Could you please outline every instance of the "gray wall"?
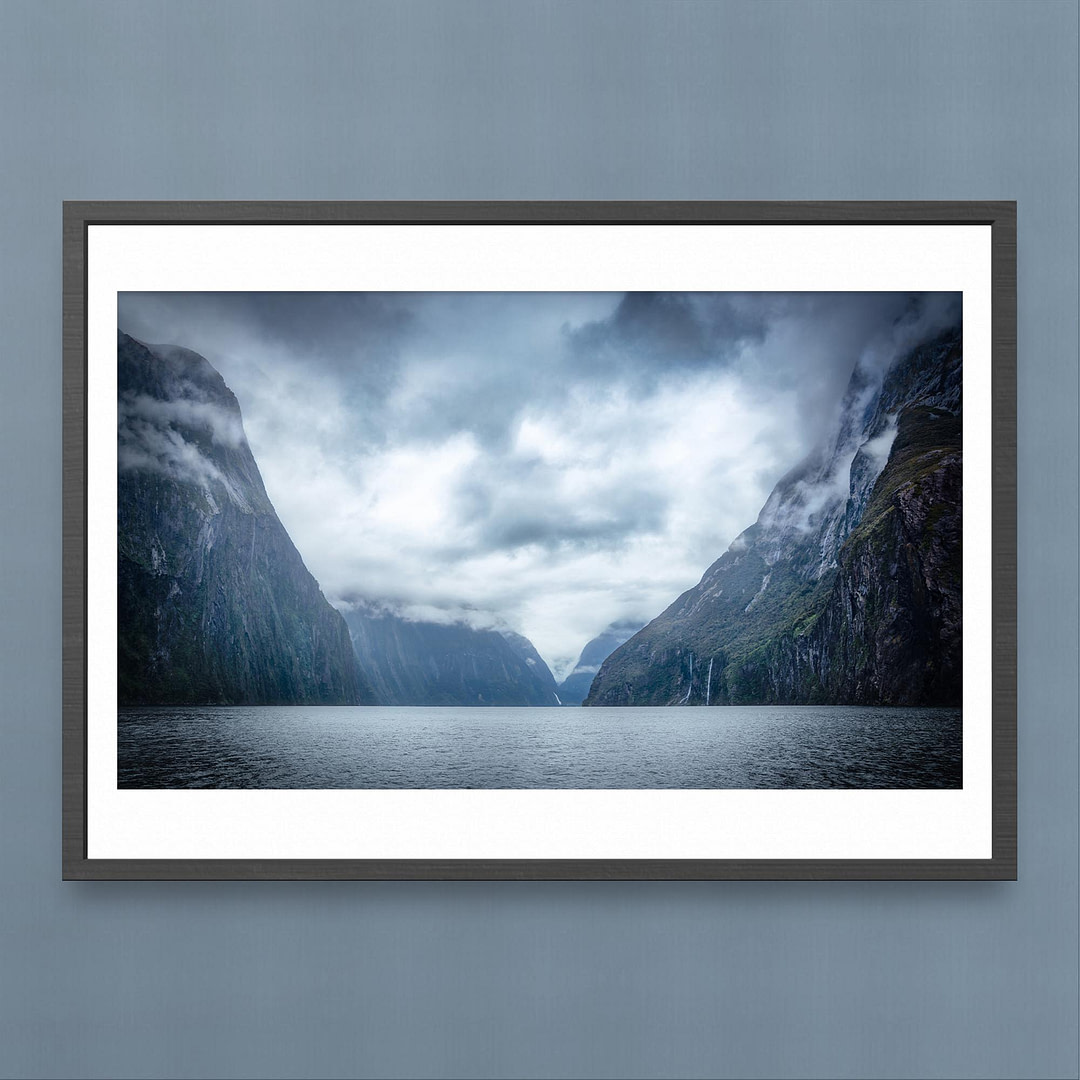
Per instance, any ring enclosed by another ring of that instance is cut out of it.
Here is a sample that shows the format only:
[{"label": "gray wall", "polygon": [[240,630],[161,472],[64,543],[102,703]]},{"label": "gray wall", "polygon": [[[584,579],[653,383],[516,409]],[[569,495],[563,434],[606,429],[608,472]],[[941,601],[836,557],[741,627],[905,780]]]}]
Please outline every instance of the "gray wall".
[{"label": "gray wall", "polygon": [[[449,3],[7,3],[0,5],[0,430],[2,739],[0,761],[0,1073],[15,1077],[675,1076],[680,1077],[1077,1077],[1076,391],[1077,387],[1077,7],[1075,3]],[[1019,201],[1020,631],[1020,883],[528,884],[60,883],[60,208],[62,199],[392,198],[436,198],[1015,198]]]}]

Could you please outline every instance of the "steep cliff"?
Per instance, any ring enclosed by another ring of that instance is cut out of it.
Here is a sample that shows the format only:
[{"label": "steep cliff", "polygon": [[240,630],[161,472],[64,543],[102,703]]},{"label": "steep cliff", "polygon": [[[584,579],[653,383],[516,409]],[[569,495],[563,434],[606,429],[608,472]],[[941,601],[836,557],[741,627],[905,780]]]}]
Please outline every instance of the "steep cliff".
[{"label": "steep cliff", "polygon": [[595,678],[586,705],[767,703],[954,704],[961,699],[961,334],[956,329],[906,351],[881,378],[859,366],[853,374],[833,437],[778,483],[754,525],[740,535],[694,587],[608,658]]},{"label": "steep cliff", "polygon": [[189,350],[168,346],[147,346],[121,332],[118,336],[118,683],[120,704],[238,703],[253,704],[353,704],[373,700],[360,673],[343,618],[326,600],[274,512],[245,436],[238,401],[208,361]]}]

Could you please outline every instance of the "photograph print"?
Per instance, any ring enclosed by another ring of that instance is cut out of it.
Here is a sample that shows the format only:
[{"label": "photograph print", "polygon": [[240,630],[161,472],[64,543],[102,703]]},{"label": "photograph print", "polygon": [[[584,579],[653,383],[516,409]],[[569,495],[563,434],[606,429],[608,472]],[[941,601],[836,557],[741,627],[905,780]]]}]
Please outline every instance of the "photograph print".
[{"label": "photograph print", "polygon": [[568,292],[119,292],[117,345],[117,787],[127,789],[955,789],[962,788],[962,294],[930,292]]}]

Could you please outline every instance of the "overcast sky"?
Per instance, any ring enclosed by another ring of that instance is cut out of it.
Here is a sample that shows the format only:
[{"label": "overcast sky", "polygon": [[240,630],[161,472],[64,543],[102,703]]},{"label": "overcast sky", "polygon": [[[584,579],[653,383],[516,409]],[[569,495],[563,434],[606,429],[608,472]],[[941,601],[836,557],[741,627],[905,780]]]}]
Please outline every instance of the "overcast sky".
[{"label": "overcast sky", "polygon": [[203,355],[219,370],[240,402],[246,433],[279,517],[331,603],[379,602],[409,617],[502,626],[526,634],[560,677],[588,640],[616,620],[650,620],[690,586],[756,516],[775,482],[825,435],[856,360],[887,362],[897,323],[922,303],[910,294],[506,294],[126,293],[119,300],[119,328],[147,343],[183,345]]}]

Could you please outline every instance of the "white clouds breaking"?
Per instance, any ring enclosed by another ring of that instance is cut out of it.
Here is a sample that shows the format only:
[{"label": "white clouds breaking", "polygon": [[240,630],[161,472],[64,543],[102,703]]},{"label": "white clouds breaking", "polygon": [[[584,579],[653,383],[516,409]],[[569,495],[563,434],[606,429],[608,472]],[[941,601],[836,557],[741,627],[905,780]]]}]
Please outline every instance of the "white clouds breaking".
[{"label": "white clouds breaking", "polygon": [[[333,603],[378,603],[413,618],[513,629],[527,635],[554,669],[612,622],[650,620],[694,582],[740,531],[753,522],[776,481],[811,449],[831,419],[856,361],[878,347],[913,298],[878,294],[661,297],[588,294],[423,295],[123,294],[120,327],[143,340],[183,345],[206,356],[240,400],[248,438],[274,506],[307,564]],[[228,425],[206,416],[215,439],[235,437]],[[132,403],[134,425],[147,406]]]}]

